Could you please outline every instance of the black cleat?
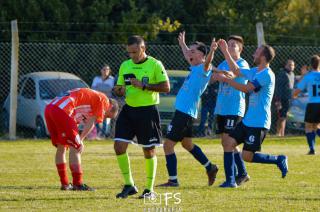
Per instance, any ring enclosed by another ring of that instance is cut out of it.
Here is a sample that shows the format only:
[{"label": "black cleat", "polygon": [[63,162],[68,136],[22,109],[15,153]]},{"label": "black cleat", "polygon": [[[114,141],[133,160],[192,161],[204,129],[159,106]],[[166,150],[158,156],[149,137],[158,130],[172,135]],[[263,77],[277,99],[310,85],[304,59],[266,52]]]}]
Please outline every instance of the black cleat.
[{"label": "black cleat", "polygon": [[315,155],[315,153],[316,155],[315,150],[311,150],[306,154],[309,155]]},{"label": "black cleat", "polygon": [[235,180],[236,180],[237,187],[238,186],[239,186],[250,180],[250,176],[247,174],[245,175],[237,176]]},{"label": "black cleat", "polygon": [[209,186],[213,185],[216,179],[216,176],[219,169],[218,170],[218,166],[215,165],[213,164],[212,163],[210,171],[207,172],[208,180],[208,184]]},{"label": "black cleat", "polygon": [[138,193],[138,188],[137,190],[136,186],[126,185],[124,185],[123,190],[115,196],[117,197],[115,198],[122,198],[122,199],[126,198],[131,195],[133,195],[137,193]]},{"label": "black cleat", "polygon": [[168,180],[168,182],[161,184],[160,184],[155,187],[179,187],[179,183],[177,182],[178,183],[174,182],[173,182],[169,180]]},{"label": "black cleat", "polygon": [[73,185],[70,183],[66,185],[61,185],[60,190],[66,191],[67,190],[68,191],[73,190]]},{"label": "black cleat", "polygon": [[155,199],[156,199],[156,193],[151,191],[147,189],[145,189],[142,194],[143,195],[141,195],[137,198],[142,199],[143,199],[147,198],[152,200]]},{"label": "black cleat", "polygon": [[89,187],[89,186],[85,184],[80,184],[82,185],[73,185],[73,190],[76,191],[95,191],[95,189],[91,187]]},{"label": "black cleat", "polygon": [[237,188],[237,184],[235,183],[231,183],[226,181],[219,185],[220,188]]}]

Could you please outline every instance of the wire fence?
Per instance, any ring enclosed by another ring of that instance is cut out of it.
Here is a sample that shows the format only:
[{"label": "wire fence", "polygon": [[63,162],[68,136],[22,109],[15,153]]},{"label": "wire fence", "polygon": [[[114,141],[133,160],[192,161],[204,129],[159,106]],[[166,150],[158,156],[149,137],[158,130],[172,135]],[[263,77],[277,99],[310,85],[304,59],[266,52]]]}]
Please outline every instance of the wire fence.
[{"label": "wire fence", "polygon": [[[38,74],[26,75],[35,72],[45,72],[49,71],[58,72],[65,72],[73,74],[80,78],[85,83],[80,86],[90,86],[94,77],[100,74],[100,70],[104,64],[108,64],[112,70],[112,74],[116,75],[121,62],[128,58],[126,52],[125,45],[115,44],[86,44],[64,43],[20,43],[19,72],[19,88],[17,120],[18,126],[18,136],[23,137],[28,137],[41,136],[45,129],[36,131],[40,127],[45,128],[43,117],[44,106],[49,100],[49,94],[42,92],[43,86],[42,80],[46,78],[45,74]],[[309,64],[309,60],[312,55],[320,53],[320,47],[304,46],[275,46],[276,54],[276,59],[272,62],[271,67],[276,74],[284,65],[288,59],[293,59],[296,64],[295,72],[297,76],[302,65]],[[8,112],[8,105],[6,99],[8,95],[10,86],[10,67],[11,43],[0,43],[0,73],[0,83],[1,127],[2,136],[7,132]],[[147,53],[162,61],[167,70],[187,70],[188,65],[184,59],[180,49],[178,45],[149,45],[147,48]],[[303,133],[303,123],[290,123],[297,121],[295,115],[290,114],[290,120],[287,126],[288,133],[293,134]],[[173,101],[171,105],[160,106],[161,118],[165,123],[172,118],[174,110]],[[253,62],[252,56],[256,48],[255,46],[245,46],[242,56],[251,66]],[[70,81],[63,82],[61,80],[54,83],[59,83],[52,87],[52,89],[61,90],[75,86],[81,85]],[[276,133],[277,110],[273,105],[272,112],[272,125],[270,133]],[[214,59],[214,65],[218,65],[223,59],[222,54],[218,51]],[[195,121],[195,136],[203,134],[197,130],[197,126],[201,120]],[[112,126],[107,135],[112,137]],[[66,78],[65,80],[71,77],[65,76],[60,76],[60,79]],[[206,135],[215,135],[214,130]],[[172,108],[170,111],[161,108]],[[162,130],[165,131],[165,125]]]}]

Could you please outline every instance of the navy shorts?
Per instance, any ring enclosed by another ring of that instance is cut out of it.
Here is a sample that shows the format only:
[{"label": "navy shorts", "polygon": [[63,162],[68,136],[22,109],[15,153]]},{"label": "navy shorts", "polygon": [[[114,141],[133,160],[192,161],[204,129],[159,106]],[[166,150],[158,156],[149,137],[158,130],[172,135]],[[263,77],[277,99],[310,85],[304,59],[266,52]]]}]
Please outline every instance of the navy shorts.
[{"label": "navy shorts", "polygon": [[216,117],[216,121],[217,127],[216,134],[220,134],[225,133],[229,134],[230,133],[234,130],[237,125],[242,119],[242,117],[235,115],[217,115]]},{"label": "navy shorts", "polygon": [[249,151],[252,152],[260,151],[261,150],[261,146],[265,138],[268,131],[266,128],[262,128],[248,127],[243,124],[243,122],[240,122],[236,127],[229,135],[231,137],[235,139],[238,144],[244,143],[243,150]]},{"label": "navy shorts", "polygon": [[176,142],[181,141],[186,137],[192,137],[193,117],[185,113],[176,110],[173,118],[171,122],[168,126],[166,138]]},{"label": "navy shorts", "polygon": [[282,118],[287,118],[287,114],[290,106],[290,101],[291,103],[290,99],[282,99],[280,100],[281,104],[281,109],[279,111],[279,117]]},{"label": "navy shorts", "polygon": [[305,117],[304,121],[310,123],[320,123],[320,103],[308,103],[306,108]]}]

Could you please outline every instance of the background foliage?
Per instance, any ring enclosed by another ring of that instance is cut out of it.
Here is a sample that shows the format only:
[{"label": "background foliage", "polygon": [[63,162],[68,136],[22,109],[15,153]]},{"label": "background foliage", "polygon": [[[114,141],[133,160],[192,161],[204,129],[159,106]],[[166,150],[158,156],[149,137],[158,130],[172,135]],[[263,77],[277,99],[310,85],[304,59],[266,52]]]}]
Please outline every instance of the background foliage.
[{"label": "background foliage", "polygon": [[10,38],[10,28],[9,21],[17,18],[19,22],[21,41],[47,41],[87,42],[124,43],[128,35],[135,34],[141,34],[149,41],[153,43],[164,43],[171,44],[176,42],[176,36],[179,31],[186,30],[190,40],[196,40],[209,41],[213,35],[217,37],[225,37],[231,34],[238,34],[243,35],[247,44],[256,44],[255,27],[256,22],[263,22],[265,29],[266,39],[270,44],[303,45],[316,45],[320,42],[319,33],[320,15],[319,17],[320,1],[316,0],[253,0],[249,1],[243,0],[224,0],[220,1],[212,0],[160,0],[70,0],[1,0],[0,5],[0,39],[7,42]]}]

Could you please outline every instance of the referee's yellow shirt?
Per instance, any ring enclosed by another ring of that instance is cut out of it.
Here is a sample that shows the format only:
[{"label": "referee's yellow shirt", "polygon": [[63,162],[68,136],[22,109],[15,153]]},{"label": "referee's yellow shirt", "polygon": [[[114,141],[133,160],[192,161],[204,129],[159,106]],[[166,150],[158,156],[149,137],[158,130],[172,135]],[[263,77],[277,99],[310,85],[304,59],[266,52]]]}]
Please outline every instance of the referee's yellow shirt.
[{"label": "referee's yellow shirt", "polygon": [[126,94],[125,101],[128,105],[132,107],[147,106],[159,104],[159,93],[157,92],[147,90],[143,90],[140,88],[136,88],[132,86],[129,80],[131,78],[135,78],[142,82],[146,84],[159,84],[157,83],[168,81],[168,77],[163,65],[160,61],[150,56],[148,56],[146,60],[142,63],[136,64],[130,59],[123,62],[120,67],[118,80],[116,85],[122,85],[126,87]]}]

